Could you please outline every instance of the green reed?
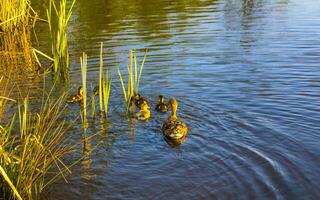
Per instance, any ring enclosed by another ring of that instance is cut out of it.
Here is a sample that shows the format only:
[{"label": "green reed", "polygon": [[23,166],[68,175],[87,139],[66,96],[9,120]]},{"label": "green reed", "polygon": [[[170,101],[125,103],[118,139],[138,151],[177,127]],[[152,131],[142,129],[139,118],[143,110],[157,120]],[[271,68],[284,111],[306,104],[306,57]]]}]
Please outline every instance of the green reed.
[{"label": "green reed", "polygon": [[87,89],[86,85],[87,61],[87,54],[83,52],[83,54],[81,58],[80,57],[81,71],[82,80],[83,94],[83,121],[84,131],[87,123]]},{"label": "green reed", "polygon": [[103,64],[104,66],[103,59],[103,43],[101,43],[100,54],[100,60],[99,79],[99,113],[103,113],[106,117],[108,114],[108,110],[110,93],[111,91],[112,79],[110,74],[108,68],[106,68],[106,71],[104,76]]},{"label": "green reed", "polygon": [[130,50],[130,62],[128,67],[127,65],[127,86],[125,85],[124,78],[125,78],[122,74],[120,68],[118,68],[118,73],[121,84],[125,102],[126,104],[126,111],[128,111],[128,109],[131,97],[137,94],[138,94],[139,90],[140,81],[146,58],[146,52],[145,54],[142,61],[141,65],[138,65],[136,52],[134,50]]},{"label": "green reed", "polygon": [[[58,9],[54,0],[50,0],[49,9],[47,9],[47,15],[50,33],[50,37],[51,49],[53,60],[53,71],[57,74],[59,73],[62,78],[66,80],[70,62],[68,49],[67,38],[67,28],[70,18],[72,14],[72,10],[75,4],[76,0],[73,0],[71,6],[67,11],[67,0],[60,0],[59,7]],[[56,23],[53,23],[55,19],[53,15],[54,13],[57,18]]]},{"label": "green reed", "polygon": [[65,106],[63,106],[65,99],[65,94],[63,94],[57,100],[53,101],[50,97],[51,92],[46,96],[44,95],[41,101],[41,109],[37,112],[29,110],[28,97],[18,104],[18,121],[20,128],[16,129],[14,123],[16,119],[15,114],[9,123],[4,126],[0,123],[0,173],[6,182],[0,182],[0,191],[5,199],[33,199],[45,189],[49,185],[60,177],[65,178],[65,173],[70,171],[69,167],[62,161],[62,157],[73,151],[74,146],[70,143],[68,131],[69,126],[67,125],[65,120],[60,120],[65,110]]}]

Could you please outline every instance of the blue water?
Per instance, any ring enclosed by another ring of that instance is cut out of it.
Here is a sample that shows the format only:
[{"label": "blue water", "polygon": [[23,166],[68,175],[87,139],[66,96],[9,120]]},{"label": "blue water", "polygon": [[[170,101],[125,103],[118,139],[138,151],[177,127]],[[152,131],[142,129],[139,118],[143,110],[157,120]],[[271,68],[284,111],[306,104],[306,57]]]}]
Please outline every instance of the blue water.
[{"label": "blue water", "polygon": [[[241,1],[229,0],[178,1],[160,0],[118,1],[100,0],[92,1],[78,0],[70,24],[69,44],[71,56],[70,85],[74,90],[81,84],[79,58],[83,52],[87,52],[89,57],[88,82],[90,87],[98,83],[99,43],[104,41],[105,61],[113,72],[114,84],[110,102],[111,111],[109,120],[100,122],[96,120],[89,128],[88,135],[98,134],[90,143],[93,150],[87,159],[73,169],[73,173],[68,179],[69,183],[59,182],[53,185],[45,196],[50,199],[217,199],[320,199],[320,16],[320,2],[316,0],[245,0]],[[140,91],[154,105],[159,94],[177,98],[179,102],[178,114],[189,126],[190,130],[185,142],[174,149],[164,141],[161,132],[161,126],[166,116],[155,113],[149,122],[130,123],[123,115],[123,99],[116,70],[118,65],[124,70],[128,61],[129,49],[137,49],[140,62],[145,49],[148,49],[148,56],[141,83]],[[40,44],[39,48],[45,49],[48,44],[45,24],[41,24],[43,28],[37,34]],[[73,118],[77,116],[80,107],[73,104],[70,108]],[[71,131],[81,134],[81,124]]]}]

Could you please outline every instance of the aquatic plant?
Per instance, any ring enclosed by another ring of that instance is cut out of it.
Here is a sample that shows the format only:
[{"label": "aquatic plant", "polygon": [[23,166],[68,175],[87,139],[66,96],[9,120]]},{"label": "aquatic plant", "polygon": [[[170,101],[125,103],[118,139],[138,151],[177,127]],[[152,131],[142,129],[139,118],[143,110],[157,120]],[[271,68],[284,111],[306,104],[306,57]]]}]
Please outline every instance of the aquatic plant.
[{"label": "aquatic plant", "polygon": [[66,106],[62,106],[65,99],[65,94],[63,94],[57,100],[53,101],[50,97],[50,92],[47,96],[43,95],[41,102],[41,107],[38,112],[30,111],[29,107],[28,98],[24,98],[22,102],[19,102],[18,109],[18,116],[19,128],[14,128],[15,124],[16,116],[14,115],[9,123],[4,126],[0,123],[0,172],[5,181],[0,181],[0,190],[3,195],[4,199],[33,199],[45,189],[49,185],[60,177],[65,178],[65,173],[70,171],[69,167],[62,161],[62,157],[72,152],[74,145],[71,144],[67,132],[69,127],[65,120],[60,120]]},{"label": "aquatic plant", "polygon": [[86,82],[87,64],[87,54],[83,52],[83,54],[81,58],[80,57],[81,71],[82,80],[83,94],[83,113],[82,117],[84,129],[84,131],[87,123],[87,91]]},{"label": "aquatic plant", "polygon": [[[67,29],[68,23],[72,14],[72,10],[75,4],[76,0],[73,0],[71,7],[67,11],[67,0],[60,0],[59,9],[57,7],[54,0],[50,0],[49,9],[47,9],[47,15],[50,33],[50,37],[51,49],[53,61],[53,70],[55,74],[59,74],[63,79],[67,79],[68,75],[67,77],[70,62],[69,57],[68,47],[67,40]],[[57,19],[53,17],[53,13],[56,15]]]},{"label": "aquatic plant", "polygon": [[21,27],[25,27],[28,26],[31,18],[31,12],[33,12],[36,16],[36,14],[30,5],[30,0],[1,0],[0,3],[0,32],[2,31],[6,32],[10,32],[17,28]]},{"label": "aquatic plant", "polygon": [[106,68],[106,72],[104,76],[103,72],[104,74],[103,65],[103,43],[101,43],[100,54],[100,60],[99,79],[99,112],[100,114],[104,114],[105,116],[108,114],[108,110],[109,100],[112,82],[112,79],[110,74],[108,68]]},{"label": "aquatic plant", "polygon": [[134,50],[130,50],[130,62],[128,67],[127,65],[127,86],[125,86],[124,78],[125,78],[122,74],[120,68],[118,68],[118,73],[121,84],[125,102],[126,104],[126,111],[128,112],[129,105],[131,97],[138,93],[139,91],[139,86],[142,73],[144,65],[146,58],[146,52],[143,58],[141,65],[138,65],[136,52]]}]

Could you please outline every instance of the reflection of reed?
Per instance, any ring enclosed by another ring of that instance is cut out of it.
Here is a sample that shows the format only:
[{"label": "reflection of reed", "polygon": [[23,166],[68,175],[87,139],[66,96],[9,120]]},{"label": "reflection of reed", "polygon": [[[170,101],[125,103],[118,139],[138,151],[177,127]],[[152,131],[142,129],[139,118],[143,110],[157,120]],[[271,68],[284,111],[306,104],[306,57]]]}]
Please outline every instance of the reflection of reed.
[{"label": "reflection of reed", "polygon": [[83,143],[83,156],[84,158],[82,162],[82,167],[83,171],[82,176],[85,180],[90,180],[92,176],[91,169],[92,159],[89,157],[92,151],[92,149],[91,145],[89,141],[89,138],[84,138]]},{"label": "reflection of reed", "polygon": [[28,28],[20,27],[20,28],[8,33],[0,33],[0,73],[6,83],[7,81],[7,88],[4,88],[3,85],[0,85],[0,93],[2,93],[6,90],[12,91],[12,98],[22,98],[28,96],[32,99],[37,95],[42,93],[42,89],[37,87],[44,79],[37,75],[37,71],[38,67],[35,62],[33,55],[33,50],[31,42],[31,33]]},{"label": "reflection of reed", "polygon": [[17,30],[9,34],[7,33],[0,34],[0,68],[1,72],[7,72],[14,69],[15,73],[18,69],[29,72],[35,72],[35,67],[34,62],[32,54],[32,48],[30,38],[30,31],[24,28],[20,29],[22,30]]}]

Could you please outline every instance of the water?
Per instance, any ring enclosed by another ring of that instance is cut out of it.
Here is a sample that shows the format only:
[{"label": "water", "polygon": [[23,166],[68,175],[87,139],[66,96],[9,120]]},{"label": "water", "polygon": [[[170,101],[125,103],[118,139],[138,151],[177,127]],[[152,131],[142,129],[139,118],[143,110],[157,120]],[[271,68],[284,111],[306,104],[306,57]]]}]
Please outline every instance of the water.
[{"label": "water", "polygon": [[[137,1],[129,0],[98,0],[92,1],[78,0],[70,25],[70,48],[72,64],[70,74],[70,84],[74,89],[81,84],[79,58],[84,50],[89,56],[88,83],[94,85],[98,83],[99,42],[104,42],[106,54],[105,62],[113,68],[115,80],[111,103],[112,110],[109,122],[97,122],[89,128],[88,134],[99,134],[91,142],[93,150],[88,159],[74,168],[68,184],[60,180],[44,196],[49,199],[138,199],[320,199],[320,100],[320,2],[316,0],[243,0],[197,1],[141,0]],[[128,61],[128,51],[133,48],[139,50],[139,56],[143,56],[143,50],[148,48],[148,57],[142,80],[141,91],[154,104],[159,94],[177,98],[180,104],[178,114],[189,125],[190,131],[186,141],[178,147],[172,148],[164,140],[161,133],[161,125],[166,116],[153,113],[153,119],[146,123],[142,122],[130,125],[122,115],[123,100],[119,88],[119,83],[115,70],[118,65],[123,68]],[[37,34],[41,50],[48,46],[46,24],[41,24]],[[73,129],[74,134],[82,133],[80,124]],[[71,111],[78,112],[79,106],[70,106]],[[35,8],[46,8],[39,1]],[[40,15],[45,16],[44,9]]]}]

